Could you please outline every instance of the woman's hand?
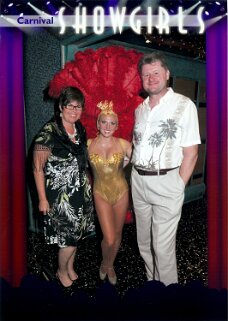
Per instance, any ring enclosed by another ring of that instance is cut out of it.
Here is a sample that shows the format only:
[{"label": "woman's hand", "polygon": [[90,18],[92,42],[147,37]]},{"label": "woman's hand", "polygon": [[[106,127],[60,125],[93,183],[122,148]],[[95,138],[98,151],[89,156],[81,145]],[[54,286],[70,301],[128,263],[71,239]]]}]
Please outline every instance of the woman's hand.
[{"label": "woman's hand", "polygon": [[39,203],[39,211],[42,212],[43,215],[45,215],[49,212],[50,208],[48,201],[45,199],[44,200],[40,200]]}]

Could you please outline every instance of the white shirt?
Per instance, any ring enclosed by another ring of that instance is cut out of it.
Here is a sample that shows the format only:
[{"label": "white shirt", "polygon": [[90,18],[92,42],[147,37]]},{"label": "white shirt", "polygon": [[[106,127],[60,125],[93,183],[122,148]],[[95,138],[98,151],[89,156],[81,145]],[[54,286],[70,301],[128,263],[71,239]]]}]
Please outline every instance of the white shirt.
[{"label": "white shirt", "polygon": [[159,104],[152,108],[149,105],[149,97],[146,98],[143,103],[139,105],[135,112],[135,122],[133,139],[134,149],[133,148],[132,162],[135,166],[149,170],[156,170],[176,167],[181,165],[183,157],[183,147],[188,147],[201,143],[200,138],[197,110],[195,105],[189,98],[175,92],[169,87],[167,92],[160,100]]}]

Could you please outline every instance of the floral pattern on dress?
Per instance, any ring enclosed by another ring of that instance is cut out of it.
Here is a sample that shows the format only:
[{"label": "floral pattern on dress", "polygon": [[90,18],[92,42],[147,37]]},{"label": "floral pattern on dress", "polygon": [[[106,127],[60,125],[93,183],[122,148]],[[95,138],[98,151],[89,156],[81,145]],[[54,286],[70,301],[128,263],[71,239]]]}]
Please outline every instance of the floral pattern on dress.
[{"label": "floral pattern on dress", "polygon": [[[50,208],[49,214],[44,216],[44,233],[47,244],[57,243],[59,247],[76,246],[79,240],[94,234],[95,230],[94,217],[94,209],[92,199],[91,187],[85,170],[80,170],[78,162],[78,155],[73,153],[62,144],[61,133],[55,123],[47,123],[34,142],[49,147],[51,151],[45,166],[46,195],[49,202]],[[80,137],[76,137],[77,146],[81,144]]]}]

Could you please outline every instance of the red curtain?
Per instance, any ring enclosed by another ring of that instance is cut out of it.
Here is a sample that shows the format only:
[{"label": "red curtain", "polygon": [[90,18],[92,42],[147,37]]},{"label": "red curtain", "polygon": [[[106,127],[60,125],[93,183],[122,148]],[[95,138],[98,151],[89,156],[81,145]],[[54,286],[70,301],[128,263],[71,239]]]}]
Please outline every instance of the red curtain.
[{"label": "red curtain", "polygon": [[26,219],[27,215],[26,210],[25,166],[25,138],[24,115],[23,88],[23,39],[21,30],[13,28],[0,28],[0,104],[1,108],[0,119],[0,155],[1,159],[0,168],[0,276],[3,277],[14,286],[19,285],[21,278],[26,272]]},{"label": "red curtain", "polygon": [[208,127],[207,140],[208,144],[207,155],[207,169],[208,213],[208,283],[210,288],[227,288],[227,249],[227,182],[228,178],[227,173],[227,17],[208,28],[206,35],[207,39],[207,121]]}]

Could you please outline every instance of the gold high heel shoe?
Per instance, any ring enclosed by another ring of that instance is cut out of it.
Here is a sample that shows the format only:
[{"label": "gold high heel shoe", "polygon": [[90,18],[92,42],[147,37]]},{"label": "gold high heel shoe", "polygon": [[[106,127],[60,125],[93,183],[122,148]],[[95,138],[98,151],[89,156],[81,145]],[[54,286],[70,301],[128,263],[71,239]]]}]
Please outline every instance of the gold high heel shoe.
[{"label": "gold high heel shoe", "polygon": [[115,275],[113,276],[112,277],[107,274],[109,283],[113,285],[116,285],[117,281],[117,277],[113,267],[109,267],[108,270],[113,270]]},{"label": "gold high heel shoe", "polygon": [[107,268],[103,265],[101,265],[99,271],[99,276],[102,281],[105,280],[105,279],[107,275],[107,273],[106,272],[102,272],[101,268],[104,267],[102,268]]}]

